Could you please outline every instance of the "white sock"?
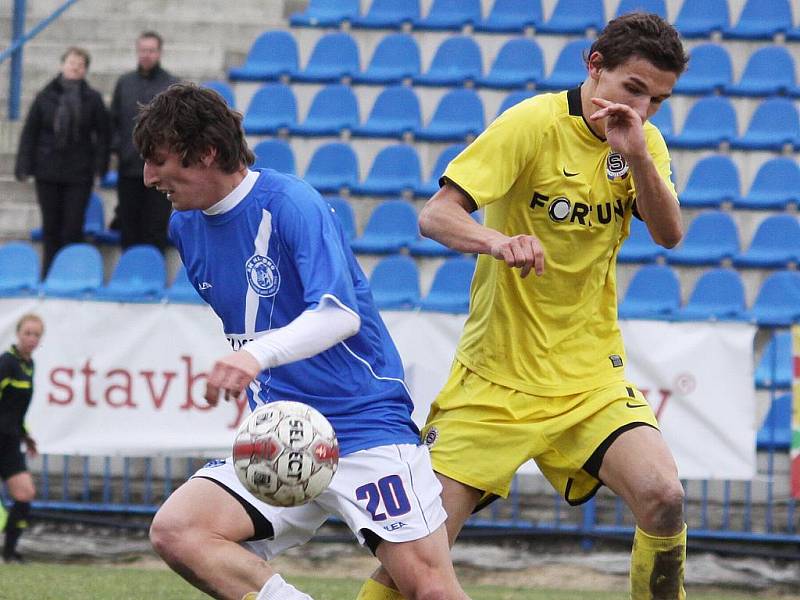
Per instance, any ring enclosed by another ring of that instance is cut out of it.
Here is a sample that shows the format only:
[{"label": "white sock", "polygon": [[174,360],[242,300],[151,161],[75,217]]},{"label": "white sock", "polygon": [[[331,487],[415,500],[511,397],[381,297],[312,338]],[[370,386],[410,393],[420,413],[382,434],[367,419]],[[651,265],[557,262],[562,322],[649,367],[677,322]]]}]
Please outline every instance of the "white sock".
[{"label": "white sock", "polygon": [[258,594],[256,600],[314,600],[310,596],[299,591],[293,586],[287,583],[279,574],[275,574],[266,582]]}]

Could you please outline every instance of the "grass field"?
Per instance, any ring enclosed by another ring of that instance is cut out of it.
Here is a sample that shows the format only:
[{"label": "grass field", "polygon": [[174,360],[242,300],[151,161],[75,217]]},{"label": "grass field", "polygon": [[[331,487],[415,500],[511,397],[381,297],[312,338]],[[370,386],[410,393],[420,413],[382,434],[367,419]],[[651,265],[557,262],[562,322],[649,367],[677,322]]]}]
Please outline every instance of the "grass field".
[{"label": "grass field", "polygon": [[[208,598],[167,570],[119,567],[34,563],[23,565],[0,565],[0,600],[77,600],[108,599],[121,600],[190,600]],[[617,592],[591,592],[565,589],[537,590],[467,585],[466,589],[473,600],[620,600],[625,596]],[[361,580],[330,578],[286,577],[294,584],[317,600],[345,600],[354,598],[361,584]],[[729,591],[704,592],[700,590],[689,593],[692,600],[741,600],[754,598],[754,594]],[[798,596],[759,596],[757,597],[794,598]]]}]

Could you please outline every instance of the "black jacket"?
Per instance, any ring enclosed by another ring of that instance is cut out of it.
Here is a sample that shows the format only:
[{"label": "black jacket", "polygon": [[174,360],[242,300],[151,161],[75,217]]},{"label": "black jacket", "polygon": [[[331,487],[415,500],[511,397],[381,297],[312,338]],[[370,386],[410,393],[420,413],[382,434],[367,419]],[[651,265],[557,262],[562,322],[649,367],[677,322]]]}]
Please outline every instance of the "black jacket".
[{"label": "black jacket", "polygon": [[14,345],[8,351],[0,355],[0,433],[9,435],[20,436],[25,435],[24,418],[29,406],[33,393],[34,366],[33,361],[22,358],[18,353]]},{"label": "black jacket", "polygon": [[134,146],[132,136],[139,105],[147,104],[159,93],[180,80],[159,66],[157,66],[146,74],[138,70],[132,71],[121,76],[117,82],[113,95],[111,106],[111,114],[113,135],[112,148],[117,153],[119,160],[119,175],[123,177],[136,177],[141,178],[144,164],[140,157],[138,150]]},{"label": "black jacket", "polygon": [[61,96],[64,92],[60,77],[56,77],[39,92],[30,108],[21,134],[14,173],[19,180],[33,175],[37,180],[64,183],[78,183],[92,180],[95,175],[102,177],[108,170],[110,142],[110,117],[100,94],[88,85],[85,80],[80,82],[81,109],[78,136],[68,147],[59,149],[55,139],[54,120]]}]

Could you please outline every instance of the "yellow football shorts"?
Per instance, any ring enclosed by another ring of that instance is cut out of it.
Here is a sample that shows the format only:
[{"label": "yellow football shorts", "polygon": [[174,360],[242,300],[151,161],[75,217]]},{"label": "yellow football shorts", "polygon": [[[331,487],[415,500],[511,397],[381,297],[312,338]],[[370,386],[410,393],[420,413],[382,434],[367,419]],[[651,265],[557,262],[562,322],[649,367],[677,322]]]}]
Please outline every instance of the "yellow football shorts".
[{"label": "yellow football shorts", "polygon": [[430,448],[434,471],[485,492],[479,508],[496,496],[507,497],[513,476],[521,465],[533,458],[542,472],[554,487],[570,504],[577,505],[589,500],[601,485],[598,474],[605,451],[619,434],[636,426],[647,425],[658,428],[656,417],[642,394],[630,383],[622,381],[583,393],[558,397],[536,396],[490,382],[455,361],[448,381],[432,405],[427,422],[421,433],[422,439]]}]

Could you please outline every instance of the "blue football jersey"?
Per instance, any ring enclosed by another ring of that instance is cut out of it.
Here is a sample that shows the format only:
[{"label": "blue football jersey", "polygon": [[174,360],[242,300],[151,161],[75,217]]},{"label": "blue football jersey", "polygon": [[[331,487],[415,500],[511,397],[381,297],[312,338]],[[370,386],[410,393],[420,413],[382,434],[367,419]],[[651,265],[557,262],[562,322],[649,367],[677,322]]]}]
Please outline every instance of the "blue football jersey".
[{"label": "blue football jersey", "polygon": [[173,213],[168,231],[183,260],[189,280],[222,321],[224,331],[234,350],[268,330],[285,326],[303,313],[329,300],[357,313],[362,321],[359,333],[315,356],[261,372],[247,390],[251,409],[273,400],[293,400],[312,405],[329,419],[337,434],[342,454],[380,445],[399,443],[419,443],[419,433],[410,416],[414,406],[405,383],[401,359],[373,302],[368,281],[350,249],[339,220],[325,200],[307,182],[267,169],[261,170],[250,192],[229,211],[214,215],[195,210]]}]

